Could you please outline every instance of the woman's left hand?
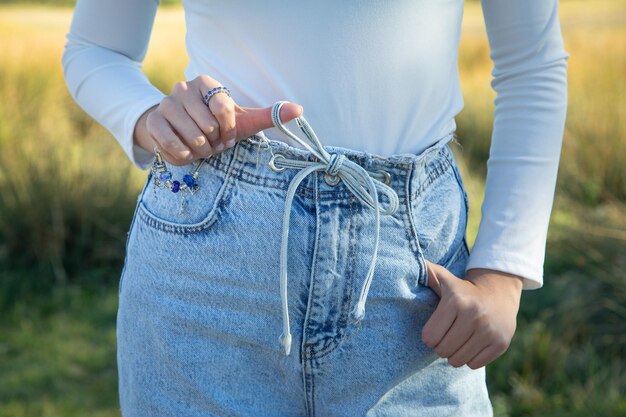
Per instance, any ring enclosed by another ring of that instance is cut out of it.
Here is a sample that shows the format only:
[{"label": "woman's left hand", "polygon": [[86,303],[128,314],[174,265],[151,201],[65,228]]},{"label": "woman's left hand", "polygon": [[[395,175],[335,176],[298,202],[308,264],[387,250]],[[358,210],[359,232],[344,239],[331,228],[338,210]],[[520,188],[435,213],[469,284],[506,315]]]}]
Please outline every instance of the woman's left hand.
[{"label": "woman's left hand", "polygon": [[447,358],[451,366],[458,367],[467,364],[472,370],[486,365],[504,353],[508,348],[516,328],[516,319],[519,308],[523,282],[520,276],[489,269],[475,268],[468,270],[464,279],[460,279],[444,267],[426,260],[428,272],[428,285],[440,298],[438,306],[422,330],[422,340],[442,358]]}]

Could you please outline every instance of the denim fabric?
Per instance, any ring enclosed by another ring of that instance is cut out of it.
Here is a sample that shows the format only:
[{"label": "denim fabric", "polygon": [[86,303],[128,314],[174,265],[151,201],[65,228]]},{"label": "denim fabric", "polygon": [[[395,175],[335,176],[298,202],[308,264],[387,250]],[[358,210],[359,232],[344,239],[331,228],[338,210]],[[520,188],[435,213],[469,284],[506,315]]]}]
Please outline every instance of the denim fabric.
[{"label": "denim fabric", "polygon": [[[309,151],[255,135],[208,159],[199,172],[197,193],[187,197],[184,211],[179,210],[180,196],[165,189],[154,189],[150,172],[138,199],[127,241],[126,257],[120,281],[117,332],[120,405],[123,417],[196,416],[354,417],[359,416],[492,416],[492,410],[486,387],[484,368],[452,367],[421,341],[421,329],[437,306],[438,296],[427,287],[424,258],[443,265],[462,280],[469,253],[466,238],[468,197],[447,137],[418,155],[402,154],[385,157],[341,147],[325,146],[329,152],[342,154],[368,170],[386,170],[399,199],[400,207],[393,215],[380,216],[378,257],[362,322],[354,323],[348,314],[356,301],[373,252],[374,212],[351,193],[341,181],[333,185],[322,172],[313,172],[299,184],[292,206],[289,235],[288,300],[293,347],[290,356],[284,356],[279,342],[282,320],[279,286],[279,257],[286,192],[298,170],[273,171],[267,164],[275,152],[295,159],[314,160]],[[168,166],[176,178],[182,178],[192,166]],[[380,204],[385,204],[386,195],[380,195]]]}]

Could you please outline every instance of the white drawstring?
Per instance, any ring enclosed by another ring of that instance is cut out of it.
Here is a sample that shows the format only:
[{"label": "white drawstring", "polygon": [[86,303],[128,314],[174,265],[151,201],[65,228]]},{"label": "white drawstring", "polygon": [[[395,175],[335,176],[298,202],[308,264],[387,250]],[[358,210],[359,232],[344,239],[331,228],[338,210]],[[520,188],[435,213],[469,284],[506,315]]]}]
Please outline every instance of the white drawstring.
[{"label": "white drawstring", "polygon": [[[314,146],[314,148],[287,129],[280,119],[280,109],[286,101],[277,101],[272,108],[272,118],[274,125],[287,135],[301,144],[318,158],[320,162],[291,159],[277,153],[270,161],[270,166],[277,171],[281,171],[287,168],[297,168],[302,169],[293,179],[288,189],[284,214],[280,258],[280,289],[283,313],[283,331],[279,340],[285,351],[285,355],[290,355],[292,339],[290,331],[287,295],[287,263],[289,223],[292,203],[297,187],[307,175],[315,171],[325,171],[334,176],[339,176],[346,186],[361,202],[374,209],[375,215],[375,233],[374,254],[372,258],[367,276],[361,290],[359,300],[351,314],[359,321],[364,317],[366,299],[374,272],[377,256],[380,226],[380,214],[391,215],[395,213],[399,206],[399,199],[397,193],[393,189],[377,179],[371,177],[385,176],[380,172],[370,172],[341,154],[327,152],[308,123],[303,116],[296,118],[297,124]],[[388,209],[379,208],[377,187],[388,196],[390,201]]]}]

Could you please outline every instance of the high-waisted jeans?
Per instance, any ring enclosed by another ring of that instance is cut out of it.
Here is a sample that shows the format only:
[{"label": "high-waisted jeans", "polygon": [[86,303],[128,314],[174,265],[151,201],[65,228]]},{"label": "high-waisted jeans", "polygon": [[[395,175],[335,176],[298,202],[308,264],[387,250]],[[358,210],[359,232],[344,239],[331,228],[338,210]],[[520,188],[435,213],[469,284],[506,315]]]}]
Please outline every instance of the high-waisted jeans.
[{"label": "high-waisted jeans", "polygon": [[[469,254],[466,238],[468,207],[467,194],[449,143],[453,134],[441,139],[418,155],[400,154],[386,157],[342,147],[324,146],[321,159],[310,151],[268,138],[261,132],[206,160],[198,171],[196,193],[186,196],[182,211],[180,194],[155,186],[151,171],[137,202],[126,245],[126,257],[120,281],[117,334],[120,407],[123,417],[312,416],[320,417],[395,416],[492,416],[492,410],[486,386],[484,369],[454,368],[421,341],[421,330],[437,306],[438,296],[428,288],[424,258],[444,266],[462,280]],[[191,170],[191,166],[167,166],[175,178],[181,178]]]}]

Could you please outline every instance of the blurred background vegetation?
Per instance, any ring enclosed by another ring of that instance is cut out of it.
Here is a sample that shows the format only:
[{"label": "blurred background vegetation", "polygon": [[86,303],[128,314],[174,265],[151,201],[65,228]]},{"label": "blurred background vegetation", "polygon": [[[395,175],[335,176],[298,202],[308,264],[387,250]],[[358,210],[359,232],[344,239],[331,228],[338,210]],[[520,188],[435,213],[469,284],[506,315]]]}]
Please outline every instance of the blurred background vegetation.
[{"label": "blurred background vegetation", "polygon": [[[39,7],[24,1],[0,1],[0,317],[0,416],[118,416],[115,350],[115,325],[118,281],[124,255],[124,245],[136,198],[147,173],[133,167],[112,137],[76,105],[67,92],[60,61],[74,1],[46,1]],[[507,353],[487,368],[489,388],[497,416],[626,416],[626,131],[626,3],[622,0],[562,1],[560,15],[569,63],[569,108],[547,250],[544,288],[523,293],[517,333]],[[488,47],[479,2],[467,2],[459,61],[466,105],[457,120],[461,150],[456,149],[470,200],[469,243],[473,242],[479,222],[493,117],[493,98]],[[159,9],[144,70],[155,85],[167,93],[175,82],[185,78],[184,18],[178,1],[161,1],[175,6]]]},{"label": "blurred background vegetation", "polygon": [[[0,4],[5,4],[28,5],[44,5],[66,7],[75,5],[76,0],[0,0]],[[181,4],[181,0],[160,0],[160,5],[177,5]]]}]

